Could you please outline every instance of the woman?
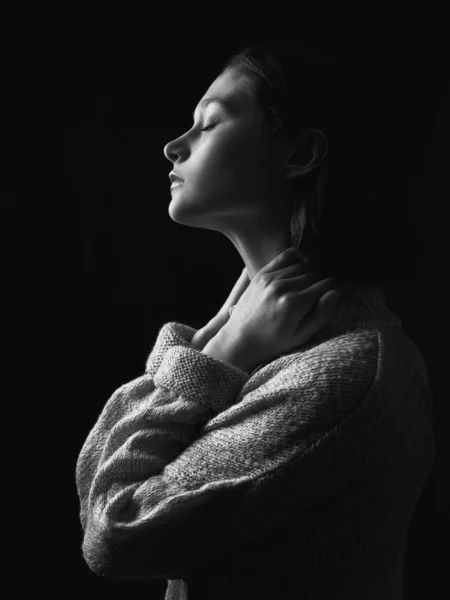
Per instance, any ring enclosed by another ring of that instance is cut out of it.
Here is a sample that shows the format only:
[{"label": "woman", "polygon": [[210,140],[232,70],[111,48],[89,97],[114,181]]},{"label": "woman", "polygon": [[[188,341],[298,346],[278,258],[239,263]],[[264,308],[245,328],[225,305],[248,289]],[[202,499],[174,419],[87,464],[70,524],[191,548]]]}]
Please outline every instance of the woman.
[{"label": "woman", "polygon": [[[232,57],[198,103],[192,128],[164,148],[181,183],[173,187],[169,215],[178,223],[221,231],[234,243],[246,266],[219,314],[199,332],[181,323],[166,323],[160,330],[142,376],[120,387],[109,399],[79,454],[76,476],[83,533],[83,555],[90,569],[102,577],[127,580],[168,579],[166,600],[189,598],[256,598],[263,600],[293,597],[316,598],[402,598],[407,535],[414,511],[431,469],[435,451],[432,423],[432,397],[426,368],[420,351],[403,331],[400,319],[388,309],[380,283],[390,266],[369,234],[376,213],[358,208],[372,199],[361,198],[362,185],[370,179],[361,159],[360,180],[350,188],[339,166],[345,165],[345,145],[331,116],[327,124],[323,70],[333,65],[286,48],[268,45],[251,47]],[[293,88],[291,74],[302,75],[302,94]]]}]

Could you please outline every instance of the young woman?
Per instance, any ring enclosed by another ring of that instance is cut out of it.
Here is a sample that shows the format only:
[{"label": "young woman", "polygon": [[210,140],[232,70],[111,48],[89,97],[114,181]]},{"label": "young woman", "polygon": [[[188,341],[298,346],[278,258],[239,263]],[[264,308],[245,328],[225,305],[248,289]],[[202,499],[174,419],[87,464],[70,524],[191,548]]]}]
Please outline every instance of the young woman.
[{"label": "young woman", "polygon": [[422,353],[402,330],[401,321],[386,305],[381,283],[391,264],[380,250],[387,238],[376,241],[374,234],[382,235],[372,195],[362,193],[369,178],[356,134],[343,136],[344,126],[331,116],[330,102],[344,121],[345,101],[339,105],[337,79],[333,88],[333,63],[284,46],[262,45],[244,49],[227,63],[196,106],[193,127],[165,146],[165,155],[174,165],[170,218],[187,226],[208,228],[226,234],[239,252],[246,267],[217,317],[199,331],[180,323],[166,323],[160,330],[142,376],[120,387],[109,399],[79,454],[76,474],[83,534],[83,555],[90,569],[104,578],[132,580],[168,579],[166,600],[197,599],[363,598],[402,599],[407,536],[415,508],[432,466],[435,450],[432,423],[432,397]]}]

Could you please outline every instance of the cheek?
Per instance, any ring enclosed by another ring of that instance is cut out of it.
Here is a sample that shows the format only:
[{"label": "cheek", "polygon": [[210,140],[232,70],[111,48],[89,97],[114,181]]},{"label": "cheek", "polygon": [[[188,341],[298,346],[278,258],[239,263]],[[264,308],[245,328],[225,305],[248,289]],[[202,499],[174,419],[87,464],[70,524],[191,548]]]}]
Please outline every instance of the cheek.
[{"label": "cheek", "polygon": [[259,179],[266,172],[267,162],[267,154],[261,140],[251,132],[243,132],[238,135],[234,134],[226,135],[220,138],[211,138],[211,142],[205,146],[202,159],[206,174],[210,173],[215,180],[223,183],[224,179],[237,183],[238,181],[242,184],[247,181],[255,182],[255,178]]}]

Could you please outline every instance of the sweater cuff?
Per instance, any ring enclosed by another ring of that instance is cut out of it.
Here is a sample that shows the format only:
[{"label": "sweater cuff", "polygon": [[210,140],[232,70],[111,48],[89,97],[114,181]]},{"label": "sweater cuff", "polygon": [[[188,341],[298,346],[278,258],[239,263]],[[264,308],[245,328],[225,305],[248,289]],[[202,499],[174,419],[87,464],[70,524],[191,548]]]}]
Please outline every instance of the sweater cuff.
[{"label": "sweater cuff", "polygon": [[175,346],[169,349],[164,356],[157,372],[154,377],[154,382],[157,387],[165,388],[179,395],[183,394],[192,400],[208,407],[219,413],[231,405],[250,376],[230,363],[212,357],[190,347]]},{"label": "sweater cuff", "polygon": [[150,375],[152,379],[158,370],[167,351],[174,346],[180,346],[191,347],[191,341],[197,329],[177,322],[168,322],[160,328],[155,344],[146,361],[145,368],[145,373]]}]

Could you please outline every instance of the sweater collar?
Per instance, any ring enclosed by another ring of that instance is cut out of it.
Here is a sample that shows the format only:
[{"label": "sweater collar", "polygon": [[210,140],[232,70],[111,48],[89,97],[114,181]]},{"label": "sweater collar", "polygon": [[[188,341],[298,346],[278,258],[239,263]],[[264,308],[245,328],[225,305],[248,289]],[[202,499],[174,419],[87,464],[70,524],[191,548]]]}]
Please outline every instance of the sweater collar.
[{"label": "sweater collar", "polygon": [[337,303],[334,313],[329,322],[330,328],[343,328],[343,331],[359,328],[374,328],[388,326],[402,328],[402,323],[400,319],[388,306],[385,294],[381,286],[349,283],[338,284],[337,287],[342,294]]}]

